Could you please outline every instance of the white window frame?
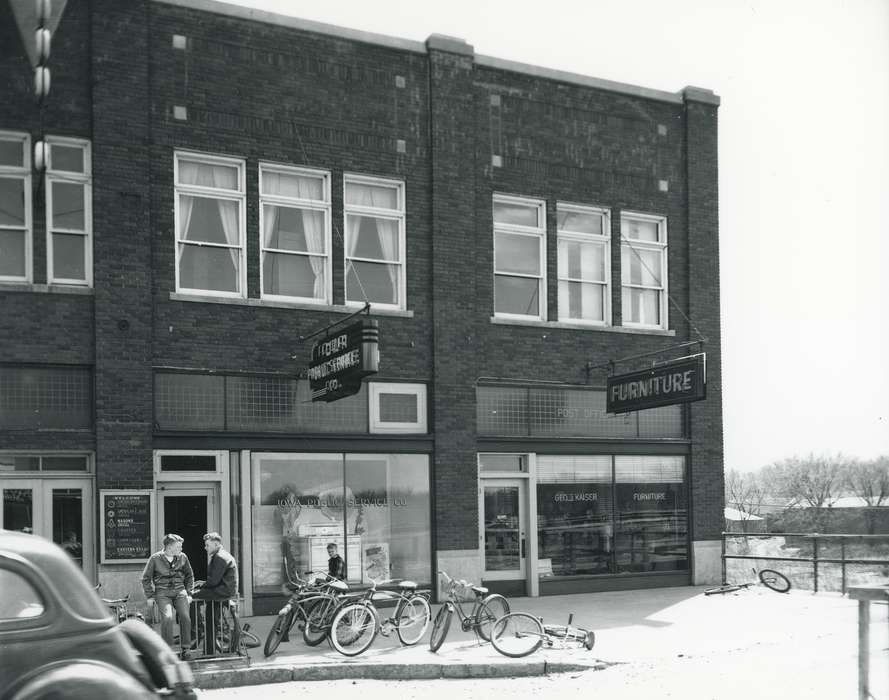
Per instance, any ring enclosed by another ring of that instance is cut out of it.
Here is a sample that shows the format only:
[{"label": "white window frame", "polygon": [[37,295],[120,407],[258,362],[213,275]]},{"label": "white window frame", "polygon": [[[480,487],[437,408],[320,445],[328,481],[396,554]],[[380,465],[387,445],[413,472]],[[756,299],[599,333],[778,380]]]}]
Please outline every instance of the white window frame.
[{"label": "white window frame", "polygon": [[[368,394],[369,406],[369,432],[386,434],[405,433],[427,433],[427,388],[425,384],[414,383],[380,382],[370,382]],[[385,393],[412,394],[416,397],[417,405],[417,422],[400,422],[382,421],[380,414],[380,395]]]},{"label": "white window frame", "polygon": [[[620,215],[621,219],[621,264],[623,268],[623,251],[625,247],[635,248],[639,250],[650,250],[660,252],[661,268],[660,272],[661,286],[657,287],[631,284],[627,284],[628,272],[622,269],[621,270],[622,326],[634,328],[659,329],[665,330],[669,328],[668,306],[668,255],[667,218],[663,216],[631,211],[622,211]],[[646,289],[658,291],[659,295],[658,304],[661,323],[643,323],[629,321],[623,311],[623,288]],[[628,220],[638,220],[656,223],[658,227],[658,242],[649,242],[626,238],[623,233],[623,223]]]},{"label": "white window frame", "polygon": [[[64,137],[46,136],[46,170],[45,179],[47,270],[47,283],[52,284],[93,287],[93,282],[92,183],[91,162],[91,144],[89,140]],[[53,205],[52,182],[69,182],[84,185],[84,231],[52,227]],[[85,240],[84,245],[84,269],[85,279],[77,279],[57,277],[54,271],[53,233],[84,236]],[[52,145],[58,145],[72,148],[79,147],[83,148],[84,171],[80,173],[53,169],[52,160]]]},{"label": "white window frame", "polygon": [[[405,185],[403,180],[394,179],[350,173],[343,173],[343,236],[344,304],[350,307],[361,307],[366,303],[362,300],[348,300],[348,275],[351,261],[392,264],[397,265],[399,276],[397,284],[398,304],[388,304],[372,301],[372,308],[377,309],[402,310],[406,309],[406,216]],[[393,261],[348,256],[348,215],[363,215],[397,221],[399,240],[399,260]],[[349,183],[396,187],[398,209],[386,209],[356,205],[346,203],[346,188]]]},{"label": "white window frame", "polygon": [[[258,233],[260,256],[260,294],[263,299],[325,305],[332,304],[332,252],[330,172],[327,171],[267,162],[259,162],[259,229]],[[277,206],[298,209],[307,209],[322,212],[324,219],[324,240],[325,252],[323,256],[311,253],[284,249],[266,248],[264,241],[264,214],[266,206]],[[325,289],[323,298],[294,296],[266,293],[264,286],[264,261],[267,252],[305,257],[324,257],[325,269]],[[262,181],[264,173],[313,177],[322,179],[322,200],[310,200],[278,195],[263,194]]]},{"label": "white window frame", "polygon": [[[494,194],[492,202],[492,219],[493,271],[494,282],[493,289],[493,298],[494,316],[498,318],[518,320],[536,320],[545,321],[547,317],[547,292],[546,221],[546,205],[544,200],[533,198],[501,194]],[[499,273],[497,269],[497,254],[496,237],[499,232],[538,238],[540,275],[509,272]],[[538,314],[517,314],[497,311],[496,282],[498,275],[538,280]],[[493,207],[495,203],[514,204],[538,208],[538,227],[530,227],[512,224],[498,224],[494,219]]]},{"label": "white window frame", "polygon": [[590,243],[601,244],[604,248],[604,282],[593,281],[568,277],[566,272],[558,267],[557,274],[557,284],[564,281],[598,285],[604,287],[603,294],[603,321],[562,316],[562,308],[558,307],[559,321],[601,327],[611,325],[612,311],[611,238],[611,217],[609,209],[595,206],[575,204],[564,202],[557,202],[557,226],[558,228],[558,212],[565,211],[601,215],[603,232],[599,234],[584,233],[557,229],[557,260],[559,260],[559,248],[562,241],[576,241],[582,243]]},{"label": "white window frame", "polygon": [[[29,133],[6,131],[0,130],[0,140],[10,142],[20,142],[22,146],[23,158],[21,167],[0,164],[0,176],[6,179],[19,178],[23,179],[24,197],[24,233],[25,237],[24,276],[0,275],[0,282],[19,282],[30,283],[33,278],[33,226],[32,203],[31,158],[31,142]],[[7,231],[20,231],[17,227],[0,225],[0,230]]]},{"label": "white window frame", "polygon": [[[225,466],[228,461],[228,452],[216,450],[183,450],[166,449],[154,451],[154,472],[156,481],[220,481],[225,471]],[[163,471],[162,466],[162,460],[163,456],[212,456],[215,460],[215,469],[211,471]]]},{"label": "white window frame", "polygon": [[[177,293],[201,296],[232,298],[247,298],[246,246],[246,206],[245,161],[241,158],[222,156],[191,151],[177,150],[174,154],[174,171],[173,175],[174,195],[175,287]],[[180,286],[180,260],[185,245],[230,249],[235,246],[221,244],[188,242],[180,238],[180,195],[186,195],[232,201],[238,203],[239,247],[239,291],[232,292],[195,288],[185,288]],[[200,162],[211,165],[222,165],[238,168],[238,191],[194,185],[183,185],[179,183],[179,167],[180,159]]]}]

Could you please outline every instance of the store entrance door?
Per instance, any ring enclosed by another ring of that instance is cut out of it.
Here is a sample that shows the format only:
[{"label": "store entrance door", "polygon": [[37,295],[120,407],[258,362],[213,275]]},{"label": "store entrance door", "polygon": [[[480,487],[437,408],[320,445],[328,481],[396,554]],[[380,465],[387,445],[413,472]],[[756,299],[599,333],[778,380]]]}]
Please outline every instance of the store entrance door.
[{"label": "store entrance door", "polygon": [[161,542],[164,534],[171,533],[184,537],[183,550],[190,562],[194,573],[195,580],[206,580],[207,572],[207,558],[203,543],[203,535],[210,531],[219,531],[218,494],[218,484],[159,484],[159,516],[158,520],[162,527],[157,541]]},{"label": "store entrance door", "polygon": [[518,586],[524,587],[526,575],[527,541],[526,481],[519,479],[483,479],[480,490],[481,536],[484,561],[483,566],[483,579],[514,582]]},{"label": "store entrance door", "polygon": [[0,480],[0,525],[5,529],[29,532],[53,541],[64,549],[91,581],[95,579],[95,555],[93,521],[93,483],[91,479],[73,478],[30,478],[26,479],[4,478]]}]

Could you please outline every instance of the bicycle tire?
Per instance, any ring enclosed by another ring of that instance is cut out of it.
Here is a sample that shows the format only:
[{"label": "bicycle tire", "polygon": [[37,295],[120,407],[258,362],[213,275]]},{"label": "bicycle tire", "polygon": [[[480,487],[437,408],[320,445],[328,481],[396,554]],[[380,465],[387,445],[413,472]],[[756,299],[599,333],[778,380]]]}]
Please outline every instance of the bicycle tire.
[{"label": "bicycle tire", "polygon": [[263,649],[265,657],[269,657],[274,653],[289,630],[294,612],[290,611],[279,615],[269,632]]},{"label": "bicycle tire", "polygon": [[241,643],[245,649],[257,648],[263,645],[262,641],[252,632],[243,629],[242,627],[240,635]]},{"label": "bicycle tire", "polygon": [[334,600],[331,598],[327,599],[320,599],[309,604],[307,611],[305,623],[303,627],[302,634],[305,643],[309,646],[317,646],[328,636],[330,629],[329,623],[332,615],[335,610]]},{"label": "bicycle tire", "polygon": [[448,633],[449,628],[453,611],[452,604],[447,601],[439,610],[436,616],[430,636],[430,650],[435,653],[442,645]]},{"label": "bicycle tire", "polygon": [[221,607],[217,634],[215,641],[215,647],[216,651],[223,654],[240,653],[240,648],[241,634],[240,623],[237,615],[230,606],[226,605]]},{"label": "bicycle tire", "polygon": [[787,593],[791,588],[791,584],[788,578],[784,575],[777,571],[769,569],[762,569],[758,575],[760,580],[765,586],[778,593]]},{"label": "bicycle tire", "polygon": [[587,631],[584,639],[583,646],[588,650],[592,650],[595,644],[595,632],[591,631]]},{"label": "bicycle tire", "polygon": [[372,606],[361,603],[353,603],[342,607],[338,610],[332,621],[329,637],[335,649],[345,656],[356,656],[364,652],[373,642],[376,636],[379,625],[377,611]]},{"label": "bicycle tire", "polygon": [[401,644],[408,646],[418,643],[425,633],[431,619],[431,611],[428,601],[419,594],[408,599],[400,601],[395,614],[397,625],[396,631]]},{"label": "bicycle tire", "polygon": [[520,658],[528,655],[539,649],[543,642],[545,634],[543,626],[538,618],[526,613],[516,612],[505,615],[496,621],[491,630],[491,643],[499,653],[512,658]]},{"label": "bicycle tire", "polygon": [[487,642],[491,640],[491,629],[496,621],[510,612],[509,604],[506,598],[499,594],[491,594],[484,599],[477,613],[475,620],[475,625],[479,635],[483,640]]}]

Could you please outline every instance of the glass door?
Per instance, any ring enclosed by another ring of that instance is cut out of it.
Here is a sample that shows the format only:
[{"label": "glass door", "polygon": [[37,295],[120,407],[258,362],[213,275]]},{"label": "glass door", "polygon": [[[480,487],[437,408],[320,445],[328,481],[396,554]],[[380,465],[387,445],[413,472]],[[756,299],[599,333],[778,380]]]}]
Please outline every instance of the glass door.
[{"label": "glass door", "polygon": [[92,514],[93,482],[88,479],[0,479],[0,521],[4,529],[15,530],[32,533],[50,540],[62,547],[91,580],[95,577],[95,559]]},{"label": "glass door", "polygon": [[483,578],[489,580],[524,580],[526,572],[526,484],[524,480],[512,479],[486,479],[481,482],[481,504],[480,502],[484,571]]}]

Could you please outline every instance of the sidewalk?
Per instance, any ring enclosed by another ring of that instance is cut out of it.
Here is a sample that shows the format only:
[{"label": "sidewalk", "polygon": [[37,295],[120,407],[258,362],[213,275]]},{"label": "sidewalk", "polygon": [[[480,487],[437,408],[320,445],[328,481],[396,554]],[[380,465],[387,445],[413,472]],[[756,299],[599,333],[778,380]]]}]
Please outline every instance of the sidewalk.
[{"label": "sidewalk", "polygon": [[[261,647],[249,650],[249,662],[195,663],[196,684],[205,689],[301,680],[475,678],[510,677],[607,668],[612,665],[645,660],[655,662],[771,644],[788,653],[804,653],[807,640],[835,634],[838,647],[854,655],[857,636],[856,602],[831,593],[816,595],[803,591],[782,595],[760,588],[722,596],[703,596],[703,586],[510,599],[510,609],[539,615],[547,622],[565,624],[572,613],[576,624],[596,631],[596,645],[590,653],[582,648],[540,650],[520,660],[501,656],[490,644],[478,645],[472,632],[462,632],[455,617],[442,649],[433,654],[428,645],[429,630],[422,641],[413,647],[402,647],[394,633],[389,638],[378,636],[369,650],[356,658],[344,657],[326,643],[308,648],[297,629],[288,643],[282,643],[276,654],[265,660]],[[263,642],[275,618],[268,616],[243,619]],[[879,628],[881,641],[885,635],[884,612],[875,613],[873,628]]]}]

